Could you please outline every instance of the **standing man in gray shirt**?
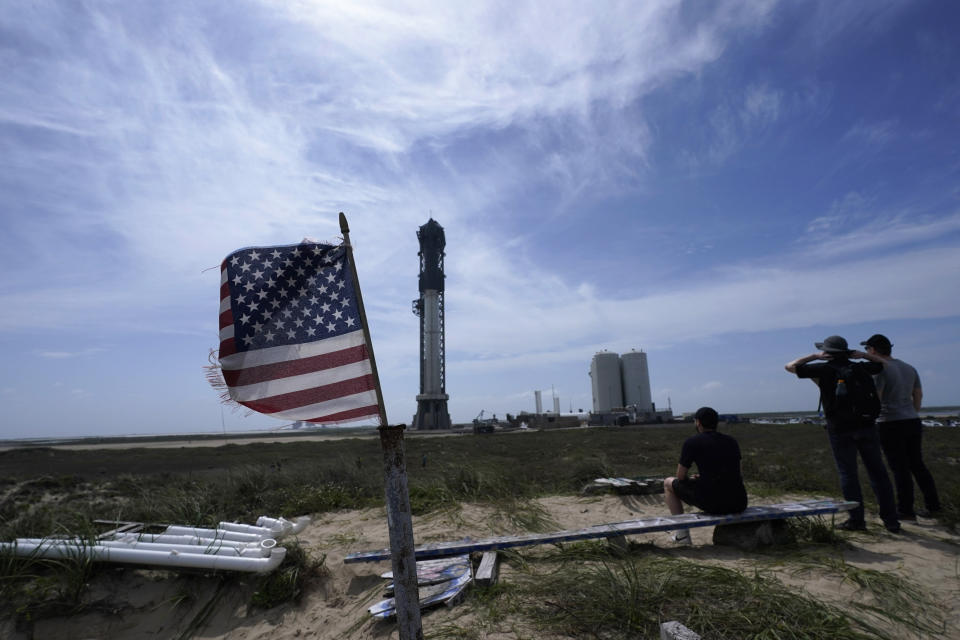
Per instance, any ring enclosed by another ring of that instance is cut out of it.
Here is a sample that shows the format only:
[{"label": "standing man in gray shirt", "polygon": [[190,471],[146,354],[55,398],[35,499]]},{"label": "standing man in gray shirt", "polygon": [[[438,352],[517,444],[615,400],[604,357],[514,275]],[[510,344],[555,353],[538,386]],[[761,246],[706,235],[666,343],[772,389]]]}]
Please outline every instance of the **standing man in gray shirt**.
[{"label": "standing man in gray shirt", "polygon": [[[894,476],[899,516],[900,520],[915,520],[917,515],[929,517],[939,511],[941,507],[936,487],[932,476],[922,459],[922,424],[918,414],[923,396],[921,383],[917,372],[913,366],[891,356],[892,343],[883,334],[876,334],[860,344],[865,346],[866,352],[883,360],[884,370],[873,377],[881,402],[881,412],[877,419],[877,424],[882,448]],[[914,512],[914,477],[923,495],[926,509]]]}]

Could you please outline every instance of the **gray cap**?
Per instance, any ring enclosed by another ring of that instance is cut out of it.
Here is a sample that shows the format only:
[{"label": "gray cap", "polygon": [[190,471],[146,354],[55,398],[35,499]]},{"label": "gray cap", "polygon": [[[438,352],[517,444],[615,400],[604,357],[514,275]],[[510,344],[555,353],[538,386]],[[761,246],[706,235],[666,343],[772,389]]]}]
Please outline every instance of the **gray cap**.
[{"label": "gray cap", "polygon": [[845,353],[850,351],[847,341],[841,336],[834,335],[828,337],[822,342],[815,343],[816,348],[828,353]]}]

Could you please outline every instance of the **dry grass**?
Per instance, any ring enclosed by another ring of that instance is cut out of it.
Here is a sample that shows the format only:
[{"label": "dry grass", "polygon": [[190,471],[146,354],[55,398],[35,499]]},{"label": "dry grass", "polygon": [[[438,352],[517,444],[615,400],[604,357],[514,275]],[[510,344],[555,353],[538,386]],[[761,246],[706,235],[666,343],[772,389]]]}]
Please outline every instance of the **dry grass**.
[{"label": "dry grass", "polygon": [[[260,513],[288,516],[382,505],[382,454],[376,436],[329,441],[175,449],[88,450],[20,449],[0,453],[0,540],[54,534],[92,535],[90,524],[95,518],[210,526],[221,520],[252,521]],[[471,601],[493,626],[506,615],[520,616],[532,625],[574,635],[617,638],[649,634],[655,621],[676,618],[695,622],[707,637],[823,637],[846,638],[883,637],[882,620],[908,622],[927,632],[937,628],[938,620],[921,615],[928,602],[918,586],[836,563],[819,562],[815,570],[833,572],[873,593],[876,606],[861,613],[838,610],[797,594],[769,576],[701,566],[654,555],[611,557],[606,548],[584,545],[563,551],[582,555],[576,563],[562,557],[512,554],[513,562],[530,580],[489,590],[473,590]],[[405,444],[412,507],[415,513],[454,512],[462,501],[491,505],[505,529],[539,531],[557,526],[532,498],[577,493],[586,482],[598,476],[663,476],[673,472],[681,442],[692,432],[689,425],[602,428],[436,438],[407,437]],[[744,453],[745,478],[752,496],[838,493],[837,479],[825,434],[820,427],[808,425],[733,425],[721,429],[737,437]],[[3,615],[27,618],[73,611],[93,568],[88,563],[19,558],[0,554],[0,598]],[[941,522],[956,528],[960,503],[960,429],[930,429],[925,436],[928,463],[938,483],[945,510]],[[253,604],[267,607],[297,599],[307,580],[316,579],[324,561],[304,555],[256,591]],[[832,528],[820,520],[798,523],[800,537],[812,544],[842,545]],[[458,632],[452,626],[432,633],[435,638]],[[811,571],[808,557],[793,560]]]}]

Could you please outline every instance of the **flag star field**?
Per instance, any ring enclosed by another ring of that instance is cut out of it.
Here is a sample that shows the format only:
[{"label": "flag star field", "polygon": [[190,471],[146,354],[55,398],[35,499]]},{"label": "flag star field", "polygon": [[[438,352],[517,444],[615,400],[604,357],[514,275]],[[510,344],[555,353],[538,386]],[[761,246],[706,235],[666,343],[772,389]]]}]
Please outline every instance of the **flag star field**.
[{"label": "flag star field", "polygon": [[344,249],[312,244],[271,249],[263,255],[255,249],[238,251],[227,257],[222,268],[229,296],[224,298],[230,302],[229,315],[221,314],[221,324],[230,323],[221,330],[221,346],[225,337],[234,339],[229,348],[242,351],[270,346],[296,344],[342,334],[359,328],[353,285],[343,271]]},{"label": "flag star field", "polygon": [[379,414],[371,363],[362,326],[351,271],[345,267],[349,258],[344,247],[305,242],[298,245],[243,249],[228,255],[221,265],[219,363],[231,399],[247,408],[283,420],[336,424],[360,420]]}]

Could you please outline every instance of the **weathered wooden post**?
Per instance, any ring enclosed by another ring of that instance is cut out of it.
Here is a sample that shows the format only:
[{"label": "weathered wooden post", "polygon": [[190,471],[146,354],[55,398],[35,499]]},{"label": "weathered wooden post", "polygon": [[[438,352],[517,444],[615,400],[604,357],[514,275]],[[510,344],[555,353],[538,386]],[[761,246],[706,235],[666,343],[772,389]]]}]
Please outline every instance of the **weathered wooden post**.
[{"label": "weathered wooden post", "polygon": [[419,596],[411,513],[403,445],[403,432],[406,425],[379,426],[380,438],[384,456],[385,489],[397,618],[401,640],[423,640],[419,601]]}]

